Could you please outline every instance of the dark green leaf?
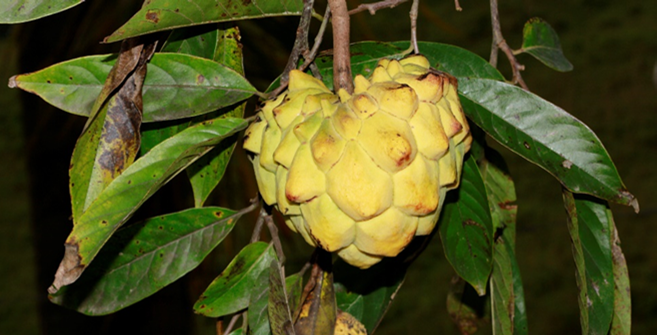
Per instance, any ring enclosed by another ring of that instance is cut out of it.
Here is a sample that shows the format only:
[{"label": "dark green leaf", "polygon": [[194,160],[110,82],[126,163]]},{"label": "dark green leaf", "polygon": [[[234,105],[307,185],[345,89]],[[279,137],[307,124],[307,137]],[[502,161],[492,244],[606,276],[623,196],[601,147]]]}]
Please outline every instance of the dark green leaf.
[{"label": "dark green leaf", "polygon": [[489,276],[492,268],[493,238],[493,225],[486,195],[486,189],[480,172],[472,156],[468,156],[463,167],[463,173],[460,187],[456,190],[449,192],[443,209],[439,231],[446,257],[457,273],[461,277],[471,284],[480,295],[485,294]]},{"label": "dark green leaf", "polygon": [[233,330],[229,335],[244,335],[244,330],[242,328],[238,328],[240,329]]},{"label": "dark green leaf", "polygon": [[[143,122],[150,122],[172,120],[200,115],[231,105],[246,99],[257,91],[242,75],[227,67],[207,59],[183,54],[163,53],[155,53],[149,63],[143,90]],[[37,95],[56,107],[76,115],[88,116],[96,99],[101,91],[104,82],[116,60],[114,55],[100,55],[83,57],[57,64],[36,72],[12,77],[10,84]]]},{"label": "dark green leaf", "polygon": [[254,292],[253,287],[263,272],[268,276],[270,263],[276,258],[275,252],[272,246],[264,242],[255,242],[244,247],[225,269],[208,287],[199,299],[194,306],[195,312],[209,317],[217,317],[231,314],[248,307],[251,297]]},{"label": "dark green leaf", "polygon": [[611,210],[607,209],[606,211],[608,219],[612,224],[613,231],[612,236],[613,269],[614,281],[614,314],[611,325],[610,335],[631,335],[631,296],[629,275],[626,261],[621,248],[621,244],[615,224],[613,221]]},{"label": "dark green leaf", "polygon": [[564,202],[568,215],[568,226],[571,238],[576,268],[576,277],[579,293],[580,318],[582,329],[582,334],[608,334],[614,311],[614,281],[612,244],[613,222],[608,219],[608,208],[605,202],[589,196],[574,195],[565,189],[563,193]]},{"label": "dark green leaf", "polygon": [[[521,276],[515,256],[516,217],[517,213],[515,186],[509,174],[502,156],[490,147],[485,147],[485,157],[480,160],[479,166],[486,186],[488,202],[497,236],[494,248],[493,269],[491,276],[491,287],[492,321],[495,334],[504,334],[527,335],[526,313],[524,305],[524,296]],[[473,144],[473,148],[477,147],[477,140]]]},{"label": "dark green leaf", "polygon": [[518,154],[541,167],[560,180],[562,184],[575,193],[584,193],[622,204],[635,206],[638,210],[638,202],[625,188],[611,159],[597,136],[583,123],[553,104],[521,88],[495,80],[471,78],[460,78],[459,85],[463,107],[467,116],[496,140]]},{"label": "dark green leaf", "polygon": [[11,23],[18,23],[30,21],[66,10],[85,1],[83,0],[19,0],[10,2],[4,0],[0,6],[0,24]]},{"label": "dark green leaf", "polygon": [[495,229],[501,230],[506,239],[511,249],[515,251],[516,221],[517,211],[515,187],[514,183],[506,168],[506,164],[500,154],[492,149],[487,147],[485,151],[487,156],[480,161],[479,165],[487,192],[487,197],[492,218]]},{"label": "dark green leaf", "polygon": [[198,25],[216,22],[221,22],[287,15],[300,15],[304,3],[300,0],[289,0],[257,1],[253,0],[239,1],[224,1],[220,2],[212,0],[152,0],[144,3],[143,7],[125,24],[109,36],[105,38],[105,42],[114,42],[132,37],[169,29]]},{"label": "dark green leaf", "polygon": [[286,289],[289,306],[291,313],[294,313],[301,302],[301,297],[303,289],[303,278],[299,273],[288,276],[286,279]]},{"label": "dark green leaf", "polygon": [[[511,249],[509,251],[513,276],[513,285],[514,303],[515,307],[514,312],[514,335],[527,335],[528,333],[527,313],[525,305],[524,291],[520,269],[514,254],[515,250]],[[507,246],[511,244],[508,242]]]},{"label": "dark green leaf", "polygon": [[268,315],[269,291],[269,271],[262,271],[251,286],[251,294],[248,306],[247,314],[248,316],[248,335],[271,335],[271,332]]},{"label": "dark green leaf", "polygon": [[[235,147],[236,143],[236,137],[234,142],[225,141],[187,169],[187,173],[191,183],[194,195],[195,205],[198,207],[202,206],[210,194],[219,183],[225,172]],[[239,42],[240,37],[238,27],[233,27],[223,30],[218,30],[216,38],[216,46],[213,59],[223,65],[244,76],[242,52],[242,48]],[[205,118],[216,117],[243,117],[245,109],[246,103],[242,104],[212,113],[204,115]]]},{"label": "dark green leaf", "polygon": [[549,67],[561,72],[571,71],[574,67],[565,57],[562,50],[558,35],[550,25],[541,18],[533,18],[526,22],[523,31],[523,43],[520,51],[528,53]]},{"label": "dark green leaf", "polygon": [[101,315],[115,312],[147,297],[181,277],[196,267],[232,230],[241,215],[234,211],[217,207],[197,208],[153,218],[119,229],[110,239],[98,255],[95,261],[77,282],[60,290],[56,295],[50,297],[51,301],[88,315]]},{"label": "dark green leaf", "polygon": [[173,30],[162,48],[161,52],[166,52],[186,54],[200,57],[208,59],[213,59],[217,43],[217,35],[218,29],[214,26],[201,26],[197,27],[192,27]]},{"label": "dark green leaf", "polygon": [[269,282],[268,315],[271,329],[273,335],[294,335],[294,325],[286,291],[285,279],[281,265],[277,260],[273,260],[270,265],[269,272]]},{"label": "dark green leaf", "polygon": [[505,243],[505,239],[501,237],[496,240],[494,248],[493,263],[493,269],[491,274],[490,285],[491,306],[492,314],[491,319],[494,334],[505,335],[514,335],[514,315],[515,311],[514,294],[513,287],[514,289],[513,269],[511,265],[511,257],[515,257],[510,246]]},{"label": "dark green leaf", "polygon": [[339,259],[335,265],[335,286],[337,306],[341,310],[350,314],[360,321],[367,328],[369,335],[374,332],[383,318],[396,294],[403,284],[408,264],[402,262],[409,251],[418,251],[421,239],[416,238],[401,255],[395,258],[386,259],[366,270],[362,270],[351,266]]},{"label": "dark green leaf", "polygon": [[73,230],[65,243],[65,256],[56,274],[51,293],[55,293],[57,289],[75,281],[114,232],[153,194],[176,175],[224,139],[245,128],[248,123],[242,119],[225,118],[221,120],[209,121],[190,128],[156,146],[147,154],[136,161],[106,187],[74,224]]}]

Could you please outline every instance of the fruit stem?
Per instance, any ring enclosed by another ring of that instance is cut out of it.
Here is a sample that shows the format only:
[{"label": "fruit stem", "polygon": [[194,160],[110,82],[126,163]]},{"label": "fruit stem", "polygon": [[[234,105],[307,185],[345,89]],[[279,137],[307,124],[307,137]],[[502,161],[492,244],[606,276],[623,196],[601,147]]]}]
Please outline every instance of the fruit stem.
[{"label": "fruit stem", "polygon": [[350,41],[349,31],[350,33],[350,20],[346,4],[346,0],[328,0],[332,15],[334,63],[334,91],[338,91],[341,87],[351,94],[353,91],[353,82],[351,72],[349,43]]}]

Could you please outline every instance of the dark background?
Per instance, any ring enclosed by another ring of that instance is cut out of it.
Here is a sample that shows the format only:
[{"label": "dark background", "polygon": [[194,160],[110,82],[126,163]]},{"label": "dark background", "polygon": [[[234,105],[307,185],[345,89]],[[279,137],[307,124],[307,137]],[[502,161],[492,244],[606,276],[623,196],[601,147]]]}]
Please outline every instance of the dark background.
[{"label": "dark background", "polygon": [[[650,1],[575,0],[571,1],[510,0],[499,2],[503,34],[513,49],[520,47],[523,22],[536,15],[548,21],[559,34],[566,57],[575,65],[572,73],[554,72],[526,54],[518,57],[526,67],[523,77],[531,90],[573,114],[596,132],[607,148],[629,190],[638,197],[642,210],[637,216],[630,208],[612,205],[632,280],[634,334],[657,334],[657,292],[657,258],[651,257],[655,239],[657,134],[657,4]],[[194,272],[146,300],[108,317],[87,317],[49,303],[45,292],[63,255],[62,245],[71,228],[67,170],[73,147],[85,120],[52,108],[37,97],[1,86],[0,93],[0,246],[0,334],[213,334],[214,321],[193,314],[191,306],[202,291],[244,244],[254,220],[245,217],[231,236]],[[530,333],[535,334],[579,334],[579,315],[573,262],[559,185],[551,176],[503,148],[498,148],[506,158],[516,182],[519,209],[518,220],[517,255],[524,281]],[[127,0],[88,1],[68,11],[30,23],[0,27],[0,78],[8,79],[11,75],[34,71],[71,58],[118,51],[118,44],[98,44],[137,11],[142,2]],[[445,300],[453,272],[444,257],[437,238],[410,269],[407,279],[377,333],[458,334],[446,313]],[[491,37],[489,10],[486,2],[461,1],[463,12],[456,12],[451,1],[422,1],[419,20],[418,39],[460,45],[488,59]],[[293,40],[298,18],[273,18],[238,23],[242,33],[247,78],[262,91],[283,69]],[[380,10],[374,17],[365,12],[352,16],[352,40],[409,40],[408,2],[394,9]],[[240,209],[256,192],[249,162],[238,149],[220,188],[207,204]],[[192,206],[191,191],[184,178],[178,178],[163,189],[162,194],[148,201],[137,217],[170,212]],[[295,235],[284,233],[288,255],[301,259],[308,256],[308,250]],[[510,79],[508,63],[501,53],[499,62],[501,71]],[[490,333],[489,326],[482,326],[482,334]],[[360,1],[349,1],[350,9]]]}]

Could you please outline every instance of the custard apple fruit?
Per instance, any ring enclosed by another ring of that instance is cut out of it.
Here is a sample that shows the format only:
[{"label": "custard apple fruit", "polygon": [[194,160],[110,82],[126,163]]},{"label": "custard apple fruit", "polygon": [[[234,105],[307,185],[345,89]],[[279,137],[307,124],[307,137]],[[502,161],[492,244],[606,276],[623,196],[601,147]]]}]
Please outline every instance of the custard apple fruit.
[{"label": "custard apple fruit", "polygon": [[353,95],[341,90],[335,95],[318,79],[297,70],[291,71],[288,90],[266,102],[245,134],[244,148],[254,154],[252,160],[260,193],[267,204],[274,205],[282,213],[289,228],[301,234],[308,243],[337,254],[355,267],[367,268],[384,258],[397,256],[416,235],[428,235],[436,225],[446,192],[458,186],[464,155],[469,149],[472,141],[468,125],[458,98],[456,79],[450,75],[431,69],[428,60],[420,55],[413,55],[400,60],[381,60],[368,79],[360,75],[355,77]]}]

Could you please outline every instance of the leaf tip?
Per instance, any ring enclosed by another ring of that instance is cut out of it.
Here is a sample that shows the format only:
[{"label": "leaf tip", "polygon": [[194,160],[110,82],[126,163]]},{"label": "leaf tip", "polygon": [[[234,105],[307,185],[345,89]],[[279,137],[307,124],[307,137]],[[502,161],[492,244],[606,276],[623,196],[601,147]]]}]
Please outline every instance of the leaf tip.
[{"label": "leaf tip", "polygon": [[639,204],[638,199],[634,198],[630,201],[629,205],[632,206],[636,214],[638,214],[640,212],[640,208]]},{"label": "leaf tip", "polygon": [[10,88],[15,88],[17,87],[17,83],[16,79],[17,75],[15,75],[10,78],[9,77],[8,86]]}]

